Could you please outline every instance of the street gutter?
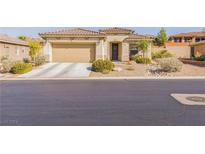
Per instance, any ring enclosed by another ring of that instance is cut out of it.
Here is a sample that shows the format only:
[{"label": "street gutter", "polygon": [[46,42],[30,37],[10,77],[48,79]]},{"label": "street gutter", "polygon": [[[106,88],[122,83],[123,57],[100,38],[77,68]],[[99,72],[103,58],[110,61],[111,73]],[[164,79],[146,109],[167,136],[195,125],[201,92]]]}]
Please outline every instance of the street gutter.
[{"label": "street gutter", "polygon": [[168,80],[173,79],[171,80],[176,79],[205,79],[205,76],[183,76],[181,77],[80,77],[64,78],[0,78],[0,80],[7,80],[5,81],[10,80],[127,80],[131,79],[148,80]]}]

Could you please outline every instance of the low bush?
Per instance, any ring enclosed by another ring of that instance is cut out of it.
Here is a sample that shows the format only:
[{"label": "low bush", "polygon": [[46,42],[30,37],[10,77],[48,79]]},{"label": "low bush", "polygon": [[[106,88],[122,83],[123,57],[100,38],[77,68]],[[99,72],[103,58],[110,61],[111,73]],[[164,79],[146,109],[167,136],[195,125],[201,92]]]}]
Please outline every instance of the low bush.
[{"label": "low bush", "polygon": [[35,65],[35,66],[39,66],[45,64],[46,62],[46,57],[44,56],[39,55],[39,57],[38,55],[35,59],[35,63],[34,61]]},{"label": "low bush", "polygon": [[16,65],[15,63],[13,67],[12,67],[10,72],[16,74],[23,74],[31,71],[32,69],[32,64],[26,63],[16,63]]},{"label": "low bush", "polygon": [[176,72],[181,71],[183,64],[181,61],[176,58],[160,58],[162,59],[158,59],[157,61],[163,71],[168,72]]},{"label": "low bush", "polygon": [[151,63],[151,59],[150,58],[146,58],[139,55],[135,55],[137,56],[132,57],[135,62],[137,63],[150,64]]},{"label": "low bush", "polygon": [[205,61],[205,55],[200,55],[202,56],[194,57],[194,60],[199,61]]},{"label": "low bush", "polygon": [[11,69],[14,64],[14,63],[11,59],[10,60],[8,56],[3,56],[1,59],[1,68],[0,69],[2,73],[6,73],[10,72]]},{"label": "low bush", "polygon": [[92,70],[96,72],[102,72],[106,70],[108,71],[112,71],[114,67],[114,64],[109,60],[103,60],[99,59],[101,60],[97,60],[93,62],[92,66]]},{"label": "low bush", "polygon": [[172,54],[166,50],[160,50],[162,51],[152,52],[152,59],[164,58],[168,58],[173,57],[173,54]]}]

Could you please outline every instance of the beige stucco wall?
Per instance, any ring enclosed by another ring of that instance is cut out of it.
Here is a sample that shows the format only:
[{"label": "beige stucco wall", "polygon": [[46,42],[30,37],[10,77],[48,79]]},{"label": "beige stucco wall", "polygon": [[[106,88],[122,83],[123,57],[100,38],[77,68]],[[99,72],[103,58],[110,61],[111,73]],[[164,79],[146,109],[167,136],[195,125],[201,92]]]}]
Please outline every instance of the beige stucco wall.
[{"label": "beige stucco wall", "polygon": [[194,54],[197,55],[205,55],[205,44],[201,44],[194,46]]},{"label": "beige stucco wall", "polygon": [[163,48],[165,47],[153,47],[152,52],[154,52],[162,50],[166,50],[171,53],[177,58],[190,58],[191,54],[191,50],[190,46],[166,46],[168,47]]},{"label": "beige stucco wall", "polygon": [[105,43],[105,42],[103,39],[96,42],[95,59],[95,60],[100,59],[106,59],[107,55]]},{"label": "beige stucco wall", "polygon": [[26,46],[16,45],[5,43],[1,43],[0,41],[0,59],[3,56],[10,56],[8,57],[14,61],[23,60],[23,58],[29,58],[29,47]]},{"label": "beige stucco wall", "polygon": [[130,55],[129,47],[129,43],[125,42],[123,42],[122,45],[122,56],[121,61],[129,61],[129,53]]}]

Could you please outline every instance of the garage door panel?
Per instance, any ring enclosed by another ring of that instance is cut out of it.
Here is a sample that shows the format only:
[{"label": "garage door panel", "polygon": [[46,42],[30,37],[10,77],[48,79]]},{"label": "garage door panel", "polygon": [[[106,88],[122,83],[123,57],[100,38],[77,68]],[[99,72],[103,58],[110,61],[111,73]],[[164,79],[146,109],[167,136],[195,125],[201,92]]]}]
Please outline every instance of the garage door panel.
[{"label": "garage door panel", "polygon": [[68,45],[62,44],[63,45],[57,44],[59,45],[53,45],[53,62],[90,62],[94,60],[95,54],[95,45],[91,44],[78,44],[76,45],[72,44]]}]

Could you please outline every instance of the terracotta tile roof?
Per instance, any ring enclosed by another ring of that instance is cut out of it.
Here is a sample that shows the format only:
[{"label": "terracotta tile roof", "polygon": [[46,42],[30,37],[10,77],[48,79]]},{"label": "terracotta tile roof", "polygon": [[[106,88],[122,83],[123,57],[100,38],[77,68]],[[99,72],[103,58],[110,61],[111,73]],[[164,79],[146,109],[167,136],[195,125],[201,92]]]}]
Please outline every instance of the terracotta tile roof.
[{"label": "terracotta tile roof", "polygon": [[190,32],[186,33],[181,33],[172,35],[169,37],[205,37],[205,32]]},{"label": "terracotta tile roof", "polygon": [[114,28],[110,28],[99,30],[99,32],[109,34],[119,34],[117,33],[122,34],[130,34],[134,33],[134,31],[130,29],[125,28],[113,27]]},{"label": "terracotta tile roof", "polygon": [[154,39],[154,36],[150,35],[144,35],[134,34],[130,34],[128,38],[124,39],[128,41],[142,40],[150,40]]},{"label": "terracotta tile roof", "polygon": [[15,37],[12,37],[4,34],[0,34],[0,42],[12,44],[19,45],[28,46],[28,42],[24,41],[21,40]]},{"label": "terracotta tile roof", "polygon": [[45,36],[59,35],[63,36],[61,35],[77,36],[103,36],[105,35],[98,32],[90,30],[88,30],[80,28],[75,28],[73,29],[65,29],[52,32],[47,32],[38,34],[42,37]]}]

